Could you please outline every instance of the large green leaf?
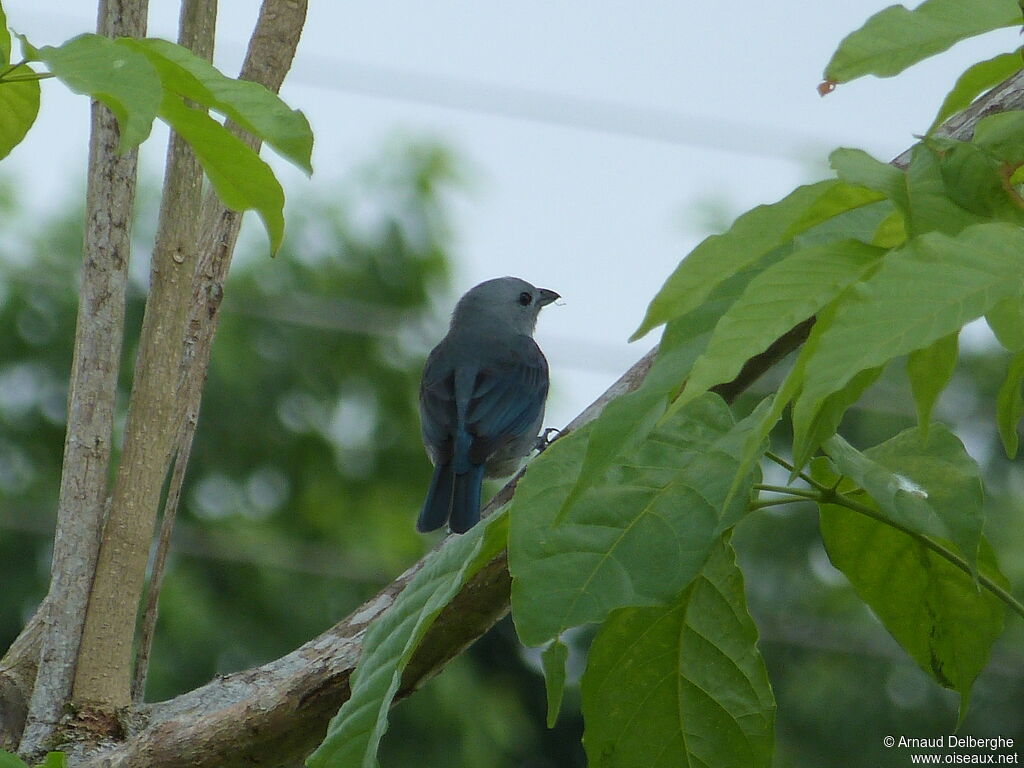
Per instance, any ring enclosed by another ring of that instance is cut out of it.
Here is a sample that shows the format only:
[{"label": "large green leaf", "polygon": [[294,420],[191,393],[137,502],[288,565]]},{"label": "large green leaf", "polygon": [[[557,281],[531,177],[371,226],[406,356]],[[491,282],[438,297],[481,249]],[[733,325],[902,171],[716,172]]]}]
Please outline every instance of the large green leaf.
[{"label": "large green leaf", "polygon": [[1024,351],[1015,354],[1011,359],[1006,376],[1000,388],[997,398],[997,411],[996,418],[999,432],[1007,456],[1012,460],[1016,457],[1019,446],[1018,426],[1024,413],[1024,398],[1021,391],[1021,385],[1024,378]]},{"label": "large green leaf", "polygon": [[737,424],[721,398],[710,394],[689,403],[657,427],[633,452],[619,456],[597,484],[588,489],[566,510],[562,509],[584,451],[585,441],[558,441],[529,466],[512,503],[509,566],[513,577],[512,600],[513,614],[520,637],[527,645],[541,645],[573,626],[603,620],[614,608],[658,605],[670,600],[700,571],[716,539],[745,513],[755,472],[749,472],[743,483],[744,492],[735,492],[733,486],[750,433],[764,420],[760,412]]},{"label": "large green leaf", "polygon": [[984,520],[984,494],[978,465],[966,451],[960,440],[942,424],[932,423],[927,431],[920,427],[908,429],[883,443],[860,453],[837,435],[825,443],[826,452],[839,472],[850,478],[870,496],[878,507],[888,518],[910,530],[953,543],[972,568],[976,565]]},{"label": "large green leaf", "polygon": [[329,725],[325,740],[307,760],[309,768],[371,768],[375,766],[379,743],[387,727],[387,715],[400,684],[403,671],[420,642],[438,615],[472,575],[502,550],[507,540],[507,515],[499,514],[487,519],[462,536],[454,537],[435,553],[398,596],[389,609],[371,624],[365,636],[362,656],[350,680],[351,695]]},{"label": "large green leaf", "polygon": [[239,211],[255,209],[266,227],[270,241],[272,253],[276,253],[283,239],[284,231],[284,193],[272,170],[260,157],[241,140],[201,110],[187,107],[180,96],[167,93],[161,106],[160,117],[188,142],[222,202],[229,208]]},{"label": "large green leaf", "polygon": [[577,480],[561,506],[563,511],[585,491],[600,481],[605,471],[619,454],[631,452],[645,439],[661,418],[666,417],[666,404],[671,393],[679,390],[698,357],[704,352],[716,324],[741,295],[752,278],[763,268],[771,266],[783,255],[779,248],[763,257],[754,265],[730,277],[715,287],[703,303],[683,316],[669,322],[662,336],[656,360],[640,388],[610,402],[591,426],[584,457],[579,467]]},{"label": "large green leaf", "polygon": [[923,348],[957,331],[966,323],[984,314],[1003,299],[1020,295],[1024,273],[1019,254],[1024,252],[1024,233],[1017,227],[1003,222],[972,226],[954,238],[934,232],[911,241],[904,247],[888,255],[876,273],[859,284],[838,301],[831,323],[817,325],[811,337],[816,342],[813,356],[807,363],[801,400],[812,413],[828,395],[843,388],[858,372],[880,366],[895,357]]},{"label": "large green leaf", "polygon": [[682,261],[653,299],[639,328],[631,337],[634,341],[655,327],[686,314],[701,305],[719,284],[754,264],[763,256],[801,232],[844,211],[877,201],[881,198],[875,191],[849,187],[836,179],[799,187],[785,198],[773,204],[759,206],[740,216],[727,232],[707,238]]},{"label": "large green leaf", "polygon": [[121,130],[119,151],[124,152],[138,145],[147,138],[161,103],[162,92],[160,80],[156,71],[145,56],[105,37],[93,34],[82,34],[57,47],[46,46],[35,51],[36,58],[46,64],[50,71],[74,92],[88,95],[104,103],[117,117]]},{"label": "large green leaf", "polygon": [[590,765],[620,768],[673,768],[677,766],[704,766],[708,768],[768,768],[772,757],[774,702],[765,667],[756,647],[757,630],[747,611],[742,578],[730,546],[719,541],[698,577],[671,603],[664,607],[623,609],[615,612],[601,629],[590,650],[587,669],[582,682],[582,706],[585,724],[584,742]]},{"label": "large green leaf", "polygon": [[915,403],[919,426],[923,429],[927,429],[935,403],[952,378],[958,358],[958,334],[954,333],[939,339],[929,346],[910,353],[907,362],[907,370]]},{"label": "large green leaf", "polygon": [[732,380],[750,358],[764,351],[778,338],[802,321],[813,315],[866,273],[880,258],[885,251],[856,240],[844,240],[797,251],[753,278],[742,295],[720,319],[705,352],[695,363],[680,398],[684,404],[717,384]]},{"label": "large green leaf", "polygon": [[[20,80],[0,82],[0,159],[7,156],[22,140],[34,123],[38,113],[40,100],[40,85],[37,79]],[[35,75],[33,70],[26,65],[21,65],[6,75],[5,78],[16,78]]]},{"label": "large green leaf", "polygon": [[893,5],[871,16],[861,28],[844,38],[825,69],[825,79],[839,84],[867,74],[883,77],[895,75],[917,62],[948,49],[956,42],[998,28],[1021,24],[1021,11],[1016,0],[977,0],[971,3],[960,0],[927,0],[912,11],[901,5]]},{"label": "large green leaf", "polygon": [[[841,506],[823,505],[820,510],[821,532],[832,564],[845,574],[860,597],[866,602],[892,635],[923,670],[944,686],[957,690],[961,695],[961,718],[966,711],[971,685],[986,663],[993,643],[1002,632],[1005,606],[987,590],[979,590],[970,576],[913,538],[881,522]],[[980,567],[983,573],[1001,585],[1006,585],[988,545],[981,547]],[[855,496],[859,503],[871,506],[872,500],[861,494]],[[830,474],[816,472],[821,481],[831,482]]]},{"label": "large green leaf", "polygon": [[[858,401],[863,394],[879,377],[884,370],[884,366],[860,371],[843,387],[812,407],[806,400],[799,399],[793,406],[791,415],[793,426],[793,451],[794,474],[804,467],[821,444],[835,434],[847,410]],[[799,374],[799,369],[795,369],[794,373]]]},{"label": "large green leaf", "polygon": [[1013,52],[1001,54],[987,60],[975,63],[962,73],[940,107],[932,124],[928,130],[929,135],[935,131],[947,118],[969,106],[977,96],[1011,76],[1022,68],[1022,48]]},{"label": "large green leaf", "polygon": [[290,109],[278,96],[259,83],[226,77],[210,64],[179,45],[163,40],[121,38],[118,43],[145,55],[156,69],[165,89],[209,108],[227,117],[266,143],[290,161],[308,173],[313,171],[310,163],[313,139],[309,124],[302,112]]}]

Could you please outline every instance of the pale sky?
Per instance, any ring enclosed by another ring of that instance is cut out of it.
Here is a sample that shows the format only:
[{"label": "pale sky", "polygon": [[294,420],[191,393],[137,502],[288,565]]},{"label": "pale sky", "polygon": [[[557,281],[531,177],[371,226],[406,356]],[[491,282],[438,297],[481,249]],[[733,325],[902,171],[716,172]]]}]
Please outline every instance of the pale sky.
[{"label": "pale sky", "polygon": [[[281,93],[286,102],[308,114],[316,137],[313,180],[277,161],[286,192],[294,197],[311,185],[328,191],[396,134],[438,138],[452,147],[470,169],[473,185],[455,204],[457,294],[490,277],[512,274],[561,293],[565,304],[544,310],[536,335],[549,360],[554,381],[548,423],[561,427],[655,342],[657,333],[634,345],[625,344],[654,292],[683,256],[707,233],[699,228],[709,202],[735,213],[778,199],[800,184],[821,177],[827,153],[837,146],[858,146],[888,161],[926,129],[943,96],[966,65],[1019,46],[1017,29],[1004,30],[969,42],[892,80],[864,78],[822,99],[814,89],[838,40],[888,3],[882,1],[699,3],[666,0],[485,3],[396,0],[313,2],[294,68]],[[26,141],[3,162],[19,176],[26,197],[37,207],[65,201],[67,184],[85,176],[88,102],[47,80],[39,120]],[[94,27],[94,4],[35,0],[5,0],[9,24],[37,45],[54,44]],[[217,66],[235,76],[259,4],[256,0],[222,0]],[[174,39],[178,4],[151,0],[150,35]],[[155,176],[163,162],[165,132],[155,131],[142,157]]]}]

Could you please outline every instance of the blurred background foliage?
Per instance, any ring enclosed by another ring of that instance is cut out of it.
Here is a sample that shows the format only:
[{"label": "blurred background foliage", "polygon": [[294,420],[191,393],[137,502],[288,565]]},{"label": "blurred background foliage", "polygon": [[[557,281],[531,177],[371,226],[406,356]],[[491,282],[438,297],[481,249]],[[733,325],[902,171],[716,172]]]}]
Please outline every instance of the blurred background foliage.
[{"label": "blurred background foliage", "polygon": [[[390,146],[327,198],[308,198],[290,207],[286,245],[275,260],[266,259],[258,237],[242,242],[229,281],[162,601],[146,698],[165,699],[222,674],[274,659],[330,626],[406,568],[435,542],[415,534],[412,524],[430,473],[419,439],[416,393],[423,358],[445,327],[452,235],[446,211],[461,183],[458,164],[444,146],[407,140]],[[914,667],[826,559],[812,508],[767,509],[741,523],[734,537],[778,704],[778,766],[905,766],[907,755],[881,745],[884,735],[931,737],[954,732],[957,701]],[[43,222],[21,210],[10,182],[0,193],[0,428],[0,646],[7,648],[46,590],[63,439],[67,375],[73,341],[82,212],[72,206]],[[382,749],[382,765],[550,767],[584,766],[577,690],[570,688],[557,728],[544,729],[544,693],[535,652],[520,648],[508,618],[396,711]],[[956,429],[985,468],[991,504],[987,532],[1012,583],[1024,584],[1024,466],[1004,458],[993,424],[994,401],[1007,358],[982,337],[966,339],[958,372],[937,413]],[[975,691],[963,734],[1024,738],[1024,626],[1010,617],[1008,628]],[[877,444],[914,421],[903,373],[894,365],[844,423],[844,433],[858,446]],[[119,421],[123,419],[148,275],[147,248],[155,222],[155,192],[140,195]],[[570,672],[579,677],[591,631],[571,632]]]}]

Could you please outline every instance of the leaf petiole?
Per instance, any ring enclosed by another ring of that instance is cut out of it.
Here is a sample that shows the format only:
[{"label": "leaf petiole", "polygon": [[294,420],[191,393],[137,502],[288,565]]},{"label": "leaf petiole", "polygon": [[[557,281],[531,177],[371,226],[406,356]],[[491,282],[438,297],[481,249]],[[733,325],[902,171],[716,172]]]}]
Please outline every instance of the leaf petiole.
[{"label": "leaf petiole", "polygon": [[[892,520],[868,506],[861,504],[832,488],[823,485],[801,472],[800,478],[814,487],[807,489],[762,484],[754,485],[756,490],[787,495],[777,499],[756,500],[750,504],[751,510],[801,501],[811,500],[821,504],[832,504],[841,506],[887,525],[909,536],[971,577],[972,570],[966,561],[956,553],[941,543],[923,534]],[[978,572],[978,582],[1017,614],[1024,618],[1024,604],[1008,591],[983,573]],[[774,453],[766,452],[765,456],[791,472],[794,466]]]}]

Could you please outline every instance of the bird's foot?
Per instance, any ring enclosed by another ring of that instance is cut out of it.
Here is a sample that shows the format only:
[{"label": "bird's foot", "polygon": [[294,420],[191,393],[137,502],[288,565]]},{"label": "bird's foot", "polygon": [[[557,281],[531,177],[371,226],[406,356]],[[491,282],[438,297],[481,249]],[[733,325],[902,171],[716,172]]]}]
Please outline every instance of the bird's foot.
[{"label": "bird's foot", "polygon": [[563,434],[562,431],[556,428],[547,428],[538,436],[535,446],[535,450],[539,453],[543,452],[546,448]]}]

